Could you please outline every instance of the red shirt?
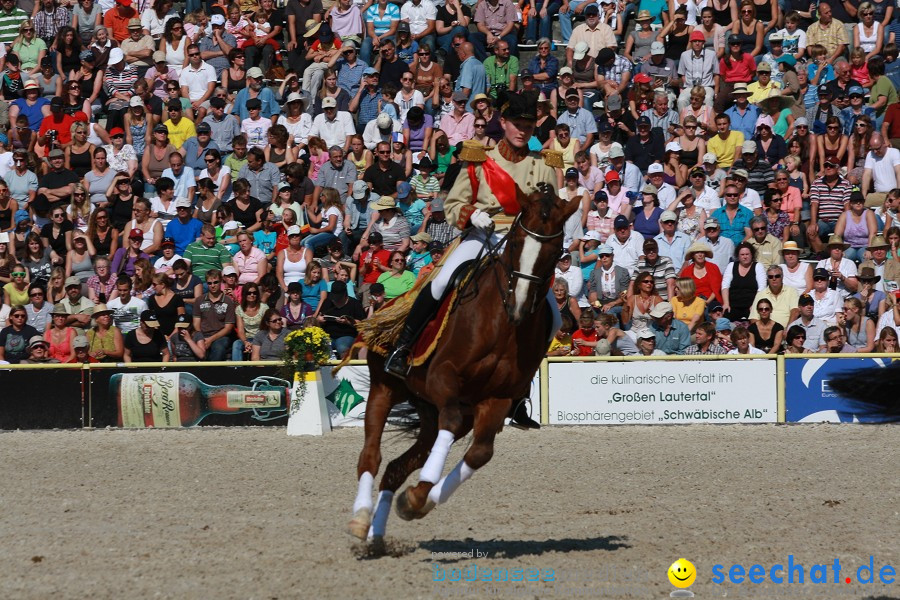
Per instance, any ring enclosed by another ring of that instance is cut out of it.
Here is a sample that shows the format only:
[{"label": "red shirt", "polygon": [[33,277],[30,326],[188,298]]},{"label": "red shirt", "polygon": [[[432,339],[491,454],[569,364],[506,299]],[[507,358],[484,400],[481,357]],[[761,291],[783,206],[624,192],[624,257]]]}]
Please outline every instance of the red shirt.
[{"label": "red shirt", "polygon": [[[376,259],[384,266],[388,266],[390,262],[391,251],[383,249],[373,253],[371,249],[361,253],[359,260],[359,267],[364,283],[372,284],[377,282],[378,278],[383,272],[374,265]],[[371,256],[371,262],[367,264],[366,259]]]},{"label": "red shirt", "polygon": [[44,118],[39,129],[39,136],[44,136],[48,131],[53,130],[57,131],[57,142],[62,145],[69,144],[72,140],[71,126],[75,122],[75,118],[64,113],[60,113],[60,117],[58,120],[51,112],[51,116]]},{"label": "red shirt", "polygon": [[573,347],[577,349],[577,356],[592,356],[595,352],[595,347],[592,346],[576,345],[574,340],[581,340],[591,342],[595,342],[599,341],[598,331],[593,327],[586,332],[581,328],[575,331],[572,335]]},{"label": "red shirt", "polygon": [[705,262],[706,268],[706,275],[702,279],[698,278],[694,275],[694,267],[693,263],[683,268],[679,276],[692,278],[695,283],[697,296],[702,296],[708,301],[714,299],[722,302],[721,284],[722,286],[722,275],[717,265],[708,260]]},{"label": "red shirt", "polygon": [[740,82],[749,83],[753,81],[756,70],[756,64],[754,58],[748,53],[743,53],[741,62],[730,59],[731,67],[727,66],[724,58],[720,59],[720,63],[719,67],[721,75],[726,82],[733,83]]}]

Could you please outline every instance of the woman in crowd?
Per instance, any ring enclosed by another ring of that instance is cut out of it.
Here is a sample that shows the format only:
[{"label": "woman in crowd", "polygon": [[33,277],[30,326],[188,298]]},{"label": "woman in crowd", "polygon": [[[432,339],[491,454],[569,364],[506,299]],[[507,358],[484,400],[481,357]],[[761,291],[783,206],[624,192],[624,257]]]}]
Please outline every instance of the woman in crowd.
[{"label": "woman in crowd", "polygon": [[41,237],[44,245],[50,248],[51,252],[51,259],[54,265],[65,265],[66,255],[72,246],[72,239],[74,228],[72,224],[66,217],[65,207],[60,206],[51,210],[51,222],[42,227],[41,232]]},{"label": "woman in crowd", "polygon": [[126,335],[124,341],[124,363],[141,362],[169,362],[170,357],[166,341],[159,331],[159,323],[155,315],[150,310],[146,310],[141,313],[139,326]]},{"label": "woman in crowd", "polygon": [[79,42],[84,47],[90,44],[95,29],[101,25],[101,21],[103,10],[101,6],[93,0],[78,0],[77,5],[73,7],[72,27],[77,33]]},{"label": "woman in crowd", "polygon": [[[24,306],[27,316],[27,323],[36,329],[38,332],[45,331],[51,320],[52,305],[46,302],[46,292],[42,286],[31,284],[28,289],[28,295],[30,302]],[[14,320],[10,319],[11,323]]]},{"label": "woman in crowd", "polygon": [[859,291],[851,297],[859,300],[865,308],[865,315],[871,319],[877,321],[884,313],[888,307],[888,297],[885,292],[876,288],[876,284],[881,280],[881,276],[876,275],[875,270],[870,267],[864,267],[859,270],[858,277],[859,285]]},{"label": "woman in crowd", "polygon": [[568,315],[573,319],[573,323],[577,321],[581,314],[581,310],[576,299],[569,294],[569,288],[568,281],[562,278],[554,279],[552,291],[557,304],[557,307],[561,315]]},{"label": "woman in crowd", "polygon": [[624,57],[630,61],[637,63],[643,62],[649,58],[650,52],[650,47],[653,42],[657,41],[659,33],[652,26],[654,19],[649,10],[641,10],[635,18],[637,25],[631,33],[626,39],[624,51]]},{"label": "woman in crowd", "polygon": [[[756,70],[756,65],[753,55],[744,50],[744,43],[741,37],[732,33],[728,38],[728,48],[724,56],[719,63],[720,76],[722,80],[714,104],[715,113],[719,114],[725,111],[732,102],[734,88],[737,83],[749,84],[753,81]],[[759,47],[762,47],[761,25],[757,20],[756,25],[760,27],[759,40]],[[735,26],[741,26],[739,21]],[[754,30],[757,26],[751,26]]]},{"label": "woman in crowd", "polygon": [[120,174],[125,172],[130,177],[134,177],[137,172],[139,164],[135,148],[130,144],[126,143],[126,131],[120,127],[115,127],[109,132],[110,138],[110,144],[103,148],[107,151],[107,163],[110,169]]},{"label": "woman in crowd", "polygon": [[126,175],[114,180],[106,196],[107,202],[106,207],[98,209],[106,211],[111,222],[111,226],[116,234],[126,230],[132,217],[135,213],[135,203],[136,197],[133,193],[132,185]]},{"label": "woman in crowd", "polygon": [[107,159],[107,150],[102,147],[97,147],[92,151],[93,162],[91,170],[84,175],[82,185],[87,189],[90,196],[91,203],[97,205],[102,204],[107,202],[107,196],[113,183],[116,178],[117,173],[109,167]]},{"label": "woman in crowd", "polygon": [[473,123],[474,133],[472,140],[479,143],[487,149],[492,148],[495,144],[493,139],[486,135],[487,122],[483,118],[476,116]]},{"label": "woman in crowd", "polygon": [[797,290],[798,296],[807,293],[811,290],[813,285],[812,274],[813,270],[808,263],[799,261],[800,249],[795,242],[789,241],[784,243],[782,250],[783,262],[781,265],[784,279],[783,284]]},{"label": "woman in crowd", "polygon": [[109,55],[112,49],[118,47],[118,43],[110,37],[109,31],[106,26],[101,25],[95,29],[93,41],[88,48],[93,54],[97,69],[106,69],[108,64]]},{"label": "woman in crowd", "polygon": [[900,352],[900,347],[898,347],[898,337],[896,331],[890,327],[885,327],[881,332],[875,345],[874,352],[885,353],[896,353]]},{"label": "woman in crowd", "polygon": [[[212,178],[206,177],[199,180],[197,186],[197,202],[193,217],[205,224],[219,225],[218,211],[222,205],[222,201],[218,195],[219,188]],[[225,173],[227,170],[220,170],[219,174]],[[225,176],[230,178],[227,172]],[[208,152],[215,152],[215,150],[211,150]]]},{"label": "woman in crowd", "polygon": [[284,325],[284,320],[274,308],[267,308],[263,313],[259,326],[259,329],[252,339],[251,346],[251,360],[255,361],[266,360],[281,360],[284,352],[284,340],[288,332]]},{"label": "woman in crowd", "polygon": [[77,277],[84,285],[94,273],[91,254],[88,243],[88,239],[84,233],[77,231],[73,237],[73,245],[71,251],[67,253],[65,270],[67,278],[71,276]]},{"label": "woman in crowd", "polygon": [[243,225],[246,230],[251,233],[259,229],[263,211],[263,206],[260,200],[250,195],[250,184],[246,179],[240,178],[233,183],[234,200],[230,203],[234,219]]},{"label": "woman in crowd", "polygon": [[144,102],[139,95],[134,95],[129,102],[129,109],[124,116],[125,145],[132,147],[135,155],[135,162],[134,169],[129,169],[129,173],[134,176],[141,164],[146,147],[150,140],[151,123],[146,111]]},{"label": "woman in crowd", "polygon": [[838,117],[832,115],[826,118],[825,133],[820,135],[815,136],[818,172],[817,174],[820,178],[824,173],[824,165],[826,161],[840,166],[846,163],[846,156],[848,141],[848,137],[842,134],[842,123]]},{"label": "woman in crowd", "polygon": [[771,354],[775,354],[781,349],[784,333],[784,327],[779,323],[771,319],[773,307],[772,303],[766,298],[761,298],[756,305],[756,310],[759,318],[750,324],[748,330],[752,337],[751,344],[766,353]]},{"label": "woman in crowd", "polygon": [[181,18],[176,16],[168,19],[165,23],[162,37],[159,42],[158,50],[166,53],[166,63],[169,69],[173,71],[176,80],[186,62],[186,48],[190,41],[185,34],[184,22]]},{"label": "woman in crowd", "polygon": [[[680,118],[684,126],[684,133],[677,139],[686,153],[682,153],[682,162],[688,165],[700,164],[700,159],[705,153],[706,145],[705,136],[716,133],[715,120],[715,113],[712,106],[705,104],[706,90],[701,86],[695,86],[690,90],[689,103],[680,113]],[[693,160],[694,151],[697,159]]]},{"label": "woman in crowd", "polygon": [[160,123],[154,127],[151,142],[147,147],[143,156],[142,163],[142,172],[145,183],[146,191],[151,192],[155,191],[155,184],[158,178],[162,176],[162,172],[169,167],[168,157],[177,149],[169,142],[168,129],[165,125]]},{"label": "woman in crowd", "polygon": [[49,353],[50,357],[55,358],[62,363],[68,363],[74,356],[74,349],[72,346],[72,342],[77,334],[75,328],[67,325],[68,314],[61,303],[57,303],[51,311],[51,324],[45,332],[43,337],[49,344]]},{"label": "woman in crowd", "polygon": [[558,191],[558,195],[570,202],[575,201],[581,206],[582,214],[586,216],[590,208],[591,200],[589,191],[585,188],[579,185],[579,173],[575,167],[571,167],[565,171],[564,186]]},{"label": "woman in crowd", "polygon": [[664,300],[656,293],[654,278],[650,272],[642,271],[637,274],[628,293],[621,315],[623,330],[630,330],[636,334],[649,328],[651,320],[650,313],[655,306]]},{"label": "woman in crowd", "polygon": [[227,99],[229,103],[233,103],[236,95],[240,90],[246,88],[246,80],[245,57],[243,50],[238,48],[232,48],[228,54],[229,67],[221,72],[221,85],[226,90],[228,97]]},{"label": "woman in crowd", "polygon": [[122,333],[113,323],[112,315],[114,311],[107,308],[105,303],[96,304],[92,317],[93,327],[87,331],[88,344],[88,352],[90,356],[101,362],[120,362],[124,357],[124,339]]},{"label": "woman in crowd", "polygon": [[88,125],[86,122],[78,121],[71,125],[72,139],[72,143],[64,149],[66,168],[74,172],[78,177],[83,179],[92,168],[92,156],[95,150],[94,145],[88,141]]},{"label": "woman in crowd", "polygon": [[[772,165],[778,164],[787,154],[787,146],[782,136],[774,133],[775,124],[770,116],[766,115],[762,115],[757,119],[756,128],[756,134],[753,139],[757,145],[759,155]],[[789,109],[784,109],[789,113]]]},{"label": "woman in crowd", "polygon": [[160,332],[167,337],[172,334],[179,315],[185,315],[184,301],[172,289],[172,279],[165,273],[153,273],[152,278],[152,285],[153,295],[146,299],[148,308],[156,314],[158,319]]},{"label": "woman in crowd", "polygon": [[289,140],[289,135],[287,129],[282,125],[271,125],[267,133],[268,144],[263,150],[266,161],[275,164],[279,169],[283,169],[286,165],[296,161],[297,157],[295,149],[288,146]]},{"label": "woman in crowd", "polygon": [[865,114],[857,118],[854,130],[849,139],[847,155],[847,163],[848,173],[847,177],[851,184],[858,185],[861,183],[866,157],[869,151],[869,144],[871,137],[875,130],[874,125],[874,120]]},{"label": "woman in crowd", "polygon": [[727,352],[728,355],[762,355],[766,354],[764,351],[753,346],[751,338],[751,334],[746,328],[740,327],[736,327],[731,333],[730,339],[735,348]]},{"label": "woman in crowd", "polygon": [[[764,37],[766,30],[766,26],[757,16],[757,9],[761,7],[755,4],[752,0],[742,0],[739,9],[739,19],[732,24],[731,31],[731,40],[737,38],[741,43],[741,51],[753,57],[762,54]],[[773,22],[772,27],[777,23]],[[772,11],[768,9],[767,13]]]},{"label": "woman in crowd", "polygon": [[67,208],[67,218],[73,223],[76,232],[87,232],[90,220],[90,216],[95,206],[88,201],[86,189],[80,183],[76,184],[69,204]]},{"label": "woman in crowd", "polygon": [[93,303],[107,302],[117,297],[118,293],[116,286],[116,277],[112,274],[110,262],[108,258],[104,256],[98,256],[94,258],[94,273],[87,281],[88,297]]},{"label": "woman in crowd", "polygon": [[694,326],[702,320],[706,309],[706,301],[697,295],[697,289],[693,279],[689,277],[679,277],[675,282],[676,296],[670,300],[674,310],[674,317],[686,325],[690,331]]},{"label": "woman in crowd", "polygon": [[301,284],[303,301],[310,306],[316,313],[327,292],[327,284],[324,280],[322,274],[322,268],[317,262],[313,261],[307,265],[305,276]]},{"label": "woman in crowd", "polygon": [[665,57],[670,59],[677,64],[681,56],[688,48],[689,38],[694,28],[693,26],[687,24],[688,10],[686,6],[682,5],[675,10],[671,12],[672,20],[658,32],[658,38],[665,40]]},{"label": "woman in crowd", "polygon": [[96,57],[90,49],[85,49],[79,54],[80,66],[77,70],[70,72],[68,79],[68,84],[77,83],[80,89],[80,96],[90,109],[84,114],[91,116],[92,112],[97,111],[101,108],[100,97],[105,69],[96,64]]},{"label": "woman in crowd", "polygon": [[384,272],[378,277],[377,282],[382,284],[385,289],[385,296],[389,300],[401,295],[412,289],[415,282],[415,275],[406,269],[406,260],[402,252],[397,251],[393,251],[390,256],[389,271]]},{"label": "woman in crowd", "polygon": [[149,259],[149,255],[143,252],[141,249],[142,236],[138,230],[133,230],[131,234],[126,238],[126,245],[118,249],[115,253],[112,260],[112,270],[115,275],[124,274],[130,277],[134,276],[135,272],[135,264],[138,260],[145,259]]},{"label": "woman in crowd", "polygon": [[234,255],[233,259],[235,267],[239,275],[238,283],[242,284],[253,283],[258,283],[268,270],[268,265],[265,254],[258,248],[253,245],[253,239],[250,234],[245,231],[241,231],[236,235],[239,249]]},{"label": "woman in crowd", "polygon": [[287,290],[290,283],[298,283],[305,279],[307,268],[313,261],[313,254],[312,250],[303,246],[301,242],[302,238],[299,226],[293,225],[287,229],[288,247],[278,254],[276,265],[276,274],[282,289]]},{"label": "woman in crowd", "polygon": [[[666,209],[673,212],[677,215],[677,229],[692,239],[701,239],[704,235],[704,226],[707,216],[706,210],[697,205],[697,188],[689,188],[681,194]],[[697,175],[702,171],[702,167],[694,167],[691,172],[691,183],[705,186],[701,190],[700,194],[708,194],[705,185],[705,176],[701,178]]]},{"label": "woman in crowd", "polygon": [[16,263],[16,259],[9,242],[9,234],[4,232],[0,232],[0,286],[7,284],[12,280],[10,275],[12,268]]},{"label": "woman in crowd", "polygon": [[[68,115],[74,117],[76,113],[81,112],[85,115],[91,115],[91,106],[89,101],[82,96],[81,87],[78,81],[71,80],[64,83],[63,104],[63,113]],[[85,125],[85,141],[87,136],[87,129]],[[88,160],[88,166],[90,161]]]},{"label": "woman in crowd", "polygon": [[40,87],[42,97],[49,99],[62,96],[62,80],[59,75],[55,74],[53,61],[48,55],[41,60],[39,72],[33,76],[32,80],[36,81]]},{"label": "woman in crowd", "polygon": [[277,119],[276,124],[284,126],[287,130],[289,135],[290,145],[295,152],[306,147],[312,123],[312,116],[307,112],[308,100],[306,93],[292,92],[288,96],[282,112]]},{"label": "woman in crowd", "polygon": [[542,38],[537,41],[538,51],[537,55],[532,58],[527,67],[533,75],[535,86],[539,91],[544,92],[549,99],[557,86],[557,76],[559,69],[559,60],[551,54],[551,47],[552,41],[548,38]]},{"label": "woman in crowd", "polygon": [[782,354],[809,354],[813,352],[809,349],[804,347],[804,343],[806,340],[806,331],[801,325],[793,325],[788,329],[785,338],[786,344]]},{"label": "woman in crowd", "polygon": [[193,275],[184,259],[179,259],[173,263],[172,268],[175,275],[172,284],[172,291],[182,300],[187,315],[191,316],[194,302],[202,296],[202,281],[195,275]]},{"label": "woman in crowd", "polygon": [[310,223],[310,235],[303,240],[303,246],[313,251],[322,246],[325,246],[335,240],[339,232],[343,231],[343,222],[344,218],[343,203],[337,190],[329,186],[322,189],[320,198],[322,202],[321,216],[317,214],[311,213],[307,208],[307,213]]},{"label": "woman in crowd", "polygon": [[837,313],[837,322],[845,331],[847,343],[855,348],[857,352],[870,352],[874,350],[876,341],[874,321],[866,316],[864,304],[857,298],[849,297],[843,301],[843,313]]},{"label": "woman in crowd", "polygon": [[36,280],[42,284],[46,284],[47,288],[47,301],[55,305],[61,302],[66,298],[66,294],[64,286],[65,279],[65,275],[63,267],[53,267],[49,275],[49,279],[41,280]]},{"label": "woman in crowd", "polygon": [[178,13],[173,8],[173,4],[172,0],[154,0],[151,6],[144,9],[140,16],[143,30],[146,35],[150,35],[153,40],[159,40],[162,36],[164,32],[166,23],[169,19],[177,17]]},{"label": "woman in crowd", "polygon": [[643,239],[651,239],[660,232],[660,227],[659,220],[663,211],[659,206],[658,193],[657,187],[651,184],[645,184],[641,190],[643,197],[643,206],[641,210],[636,213],[633,225],[633,229],[645,237]]},{"label": "woman in crowd", "polygon": [[192,319],[184,315],[177,318],[173,333],[167,337],[167,345],[172,362],[191,362],[204,360],[207,350],[205,339],[202,333],[194,330]]},{"label": "woman in crowd", "polygon": [[[27,234],[25,238],[25,248],[22,263],[28,270],[28,280],[32,283],[41,283],[46,284],[50,279],[53,262],[50,248],[46,247],[41,237],[37,234],[32,232]],[[60,271],[64,273],[64,269],[60,267]]]},{"label": "woman in crowd", "polygon": [[255,282],[243,283],[240,302],[236,310],[236,332],[237,338],[232,345],[232,361],[238,361],[245,360],[244,354],[250,355],[252,351],[252,342],[261,328],[264,315],[268,312],[269,308],[266,304],[262,303],[259,285]]},{"label": "woman in crowd", "polygon": [[766,190],[763,202],[765,209],[765,215],[767,222],[767,233],[784,242],[790,240],[791,230],[792,216],[782,209],[783,199],[781,192],[770,188]]},{"label": "woman in crowd", "polygon": [[154,270],[150,263],[149,258],[140,258],[134,262],[133,289],[132,295],[147,301],[155,294],[153,283]]},{"label": "woman in crowd", "polygon": [[748,319],[751,306],[757,292],[766,288],[767,281],[765,271],[762,265],[755,260],[755,249],[747,242],[741,242],[735,250],[735,260],[723,274],[722,285],[722,303],[726,316],[732,321],[739,321]]},{"label": "woman in crowd", "polygon": [[352,135],[350,149],[345,158],[352,163],[357,170],[358,175],[358,179],[362,179],[366,169],[374,163],[374,157],[372,152],[365,147],[362,136],[358,135]]},{"label": "woman in crowd", "polygon": [[292,331],[301,328],[306,320],[314,315],[315,309],[307,303],[303,301],[303,285],[299,282],[291,282],[287,288],[287,301],[282,305],[281,314],[285,323],[285,327],[288,331]]},{"label": "woman in crowd", "polygon": [[830,279],[830,274],[824,269],[816,269],[813,275],[813,289],[809,292],[815,302],[814,317],[827,321],[835,321],[835,315],[842,309],[842,298],[840,293],[835,289],[830,289],[829,285]]},{"label": "woman in crowd", "polygon": [[[24,305],[28,303],[28,274],[24,265],[20,264],[14,264],[10,271],[10,282],[2,286],[3,292],[7,295],[8,306]],[[4,319],[0,324],[1,325],[6,324]]]},{"label": "woman in crowd", "polygon": [[206,168],[202,169],[199,176],[198,181],[208,178],[214,182],[216,186],[214,197],[220,201],[219,204],[215,202],[211,203],[204,197],[203,208],[204,217],[197,216],[201,208],[199,202],[194,216],[205,223],[211,222],[210,218],[214,213],[216,207],[222,202],[226,202],[230,200],[232,196],[230,169],[222,169],[222,156],[218,149],[209,149],[206,153],[205,158]]},{"label": "woman in crowd", "polygon": [[862,261],[867,248],[877,233],[878,227],[874,211],[865,209],[865,199],[861,192],[852,192],[848,204],[849,208],[840,215],[834,229],[834,234],[841,236],[850,247],[844,251],[844,257],[857,263]]},{"label": "woman in crowd", "polygon": [[411,160],[416,163],[420,160],[425,150],[430,147],[431,141],[434,131],[434,120],[432,116],[425,113],[424,109],[419,106],[414,106],[408,111],[406,120],[402,123],[402,134],[411,154]]},{"label": "woman in crowd", "polygon": [[[704,131],[698,131],[701,121],[702,120],[690,114],[684,117],[683,124],[683,129],[684,133],[676,139],[680,149],[677,153],[678,162],[683,168],[684,185],[688,183],[687,178],[690,168],[696,165],[700,165],[702,156],[706,153],[706,143],[703,137]],[[704,107],[711,110],[711,108],[704,105]]]},{"label": "woman in crowd", "polygon": [[41,61],[47,54],[48,49],[46,43],[35,35],[35,27],[33,21],[26,19],[19,24],[18,29],[19,34],[13,41],[10,51],[20,58],[22,74],[33,76],[40,72],[40,65]]},{"label": "woman in crowd", "polygon": [[688,264],[683,268],[679,275],[681,277],[691,278],[694,282],[696,293],[708,302],[713,300],[722,301],[722,276],[717,265],[710,260],[713,256],[713,251],[705,242],[697,241],[691,245],[685,255],[685,260]]},{"label": "woman in crowd", "polygon": [[656,348],[656,334],[648,328],[637,333],[637,346],[640,356],[662,356],[666,354],[664,352]]}]

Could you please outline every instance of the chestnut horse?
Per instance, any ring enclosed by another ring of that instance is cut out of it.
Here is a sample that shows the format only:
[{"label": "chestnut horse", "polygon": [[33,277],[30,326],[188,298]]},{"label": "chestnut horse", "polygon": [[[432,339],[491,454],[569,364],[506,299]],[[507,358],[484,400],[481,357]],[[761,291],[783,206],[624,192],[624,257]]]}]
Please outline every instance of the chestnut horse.
[{"label": "chestnut horse", "polygon": [[[579,203],[565,201],[546,185],[542,191],[520,196],[521,210],[505,239],[505,248],[472,277],[476,293],[456,306],[431,358],[424,365],[413,367],[405,381],[384,372],[384,357],[370,350],[367,360],[372,381],[365,414],[365,442],[358,461],[358,491],[349,530],[354,537],[382,542],[394,494],[414,470],[422,468],[418,484],[407,488],[397,499],[397,513],[406,520],[424,517],[435,505],[445,502],[457,487],[492,458],[494,437],[502,428],[513,401],[527,396],[535,373],[545,355],[551,336],[550,327],[552,310],[546,298],[562,248],[563,227],[568,217],[576,211]],[[391,408],[408,399],[417,410],[421,424],[415,444],[388,465],[382,478],[377,503],[373,515],[372,486],[381,461],[380,442]],[[473,440],[463,458],[447,476],[440,478],[452,443],[466,435],[473,430]],[[468,287],[459,295],[468,296]]]}]

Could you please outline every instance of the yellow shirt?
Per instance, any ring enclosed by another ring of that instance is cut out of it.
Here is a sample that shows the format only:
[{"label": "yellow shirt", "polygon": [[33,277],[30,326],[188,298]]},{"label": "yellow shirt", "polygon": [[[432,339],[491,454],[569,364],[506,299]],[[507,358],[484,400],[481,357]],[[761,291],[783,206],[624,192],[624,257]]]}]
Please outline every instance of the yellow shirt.
[{"label": "yellow shirt", "polygon": [[568,352],[570,352],[572,347],[572,339],[570,334],[566,335],[561,339],[555,335],[548,349],[548,355],[552,353],[560,348],[564,348]]},{"label": "yellow shirt", "polygon": [[744,142],[744,138],[743,133],[733,130],[729,132],[729,136],[724,140],[717,134],[710,139],[707,144],[707,151],[715,153],[718,159],[718,166],[723,169],[729,169],[734,163],[736,150],[742,146]]},{"label": "yellow shirt", "polygon": [[176,149],[180,149],[184,143],[188,138],[196,136],[196,130],[193,122],[183,116],[177,125],[170,119],[163,123],[168,129],[170,142]]},{"label": "yellow shirt", "polygon": [[695,297],[694,301],[689,305],[683,304],[679,298],[676,297],[669,300],[674,310],[674,318],[680,321],[690,328],[694,317],[698,315],[702,316],[705,310],[706,304],[705,300],[699,297]]},{"label": "yellow shirt", "polygon": [[757,303],[762,299],[766,299],[770,301],[773,308],[770,318],[786,328],[791,321],[791,311],[798,307],[799,296],[796,290],[792,287],[785,285],[777,296],[774,295],[769,287],[757,293],[753,301],[751,310],[748,318],[756,321],[759,317],[756,307]]},{"label": "yellow shirt", "polygon": [[758,81],[754,81],[747,86],[752,95],[749,97],[749,102],[753,104],[757,104],[767,98],[772,94],[773,90],[777,90],[781,88],[781,85],[777,82],[770,80],[769,84],[764,87],[760,85]]}]

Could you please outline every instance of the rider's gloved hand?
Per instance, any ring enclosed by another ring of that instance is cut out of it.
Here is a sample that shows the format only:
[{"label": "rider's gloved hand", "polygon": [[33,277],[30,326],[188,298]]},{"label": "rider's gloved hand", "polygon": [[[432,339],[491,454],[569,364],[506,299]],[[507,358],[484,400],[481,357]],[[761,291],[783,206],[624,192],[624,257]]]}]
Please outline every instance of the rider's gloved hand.
[{"label": "rider's gloved hand", "polygon": [[484,211],[480,209],[476,209],[472,214],[470,218],[470,223],[475,227],[483,231],[487,231],[493,227],[493,221],[489,215]]}]

